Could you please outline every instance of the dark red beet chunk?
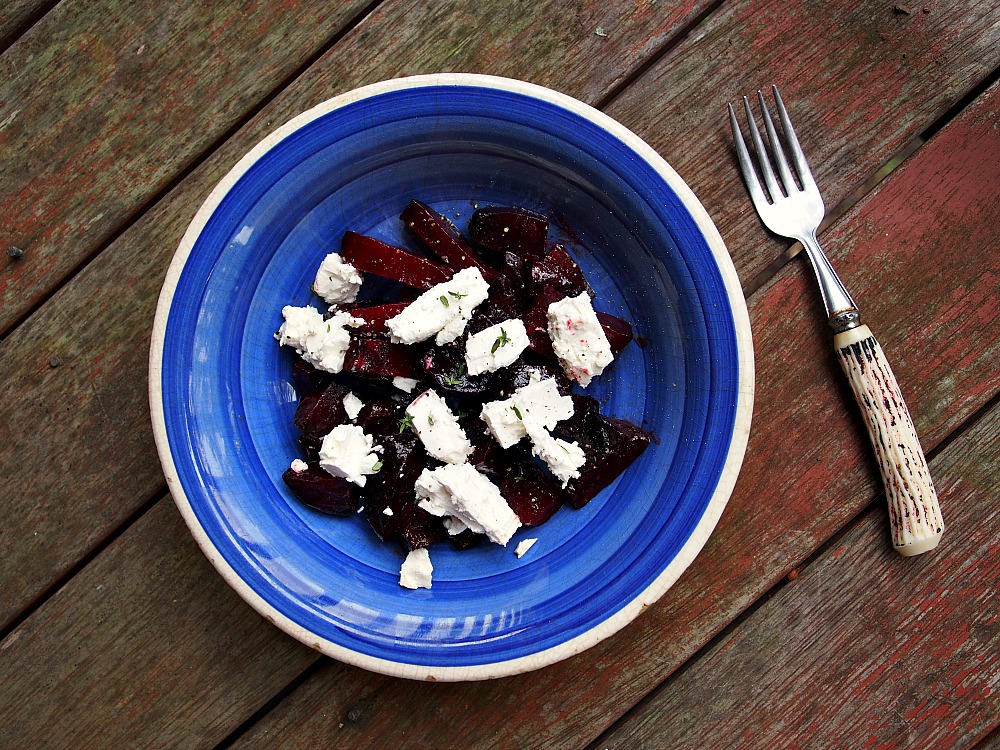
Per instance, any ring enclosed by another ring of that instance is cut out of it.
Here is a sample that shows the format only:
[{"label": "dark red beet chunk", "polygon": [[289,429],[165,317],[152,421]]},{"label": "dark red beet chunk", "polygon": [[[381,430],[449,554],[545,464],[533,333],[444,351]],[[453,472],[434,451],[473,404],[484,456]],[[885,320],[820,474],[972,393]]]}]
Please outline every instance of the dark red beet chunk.
[{"label": "dark red beet chunk", "polygon": [[345,356],[344,371],[354,373],[385,377],[402,377],[413,378],[416,372],[416,365],[412,349],[405,345],[392,343],[386,339],[362,337],[353,339]]},{"label": "dark red beet chunk", "polygon": [[324,387],[328,381],[328,375],[322,372],[303,360],[297,359],[294,364],[292,370],[292,380],[295,390],[300,397],[314,393]]},{"label": "dark red beet chunk", "polygon": [[[445,538],[447,533],[440,518],[431,515],[416,505],[413,487],[417,478],[427,462],[427,456],[417,439],[411,432],[382,436],[379,443],[383,446],[382,467],[377,474],[369,476],[365,490],[365,515],[376,534],[382,539],[396,538],[406,550],[420,549]],[[392,515],[384,514],[386,507],[392,511]]]},{"label": "dark red beet chunk", "polygon": [[374,436],[387,434],[396,435],[400,433],[400,420],[402,419],[405,406],[409,401],[382,399],[373,399],[365,403],[355,421],[367,433]]},{"label": "dark red beet chunk", "polygon": [[608,339],[610,346],[613,355],[617,356],[634,337],[631,325],[626,321],[610,314],[597,311],[596,315]]},{"label": "dark red beet chunk", "polygon": [[585,291],[593,297],[592,291],[587,283],[582,271],[562,244],[555,244],[543,261],[532,266],[531,275],[534,293],[537,295],[543,287],[550,286],[562,292],[562,296],[576,296]]},{"label": "dark red beet chunk", "polygon": [[347,389],[335,383],[331,383],[322,390],[302,397],[297,408],[294,419],[296,425],[305,436],[314,440],[320,440],[335,427],[348,421],[342,398],[348,394]]},{"label": "dark red beet chunk", "polygon": [[590,396],[573,395],[575,411],[573,416],[557,425],[553,433],[564,439],[578,442],[585,452],[588,459],[581,470],[581,476],[570,481],[564,491],[564,496],[569,504],[576,508],[582,507],[624,471],[646,448],[650,441],[649,436],[636,426],[624,421],[600,415],[598,402]]},{"label": "dark red beet chunk", "polygon": [[469,267],[476,267],[488,281],[497,276],[496,272],[483,263],[453,225],[442,215],[420,201],[412,200],[400,216],[407,227],[424,245],[430,252],[455,271]]},{"label": "dark red beet chunk", "polygon": [[388,332],[386,321],[396,316],[409,306],[410,302],[395,302],[364,307],[353,307],[349,309],[351,315],[363,319],[366,323],[355,330],[360,334],[384,334]]},{"label": "dark red beet chunk", "polygon": [[551,286],[545,286],[537,290],[537,295],[522,317],[524,322],[531,349],[544,357],[554,358],[554,354],[551,345],[551,340],[548,334],[548,323],[547,312],[549,305],[562,299],[567,295],[563,292]]},{"label": "dark red beet chunk", "polygon": [[314,509],[328,514],[344,516],[355,512],[360,507],[355,485],[342,478],[332,476],[318,466],[311,464],[303,472],[296,472],[289,468],[283,473],[282,478],[291,491],[306,505]]},{"label": "dark red beet chunk", "polygon": [[538,526],[549,520],[561,506],[563,501],[561,486],[554,478],[532,463],[526,462],[510,469],[500,485],[501,493],[524,526]]},{"label": "dark red beet chunk", "polygon": [[470,221],[468,231],[473,242],[487,250],[499,254],[506,252],[514,252],[522,258],[534,262],[540,261],[545,257],[548,227],[548,220],[546,216],[519,207],[485,207],[475,211]]},{"label": "dark red beet chunk", "polygon": [[417,289],[426,290],[451,278],[452,274],[451,270],[428,259],[422,258],[407,251],[376,239],[347,230],[344,235],[341,253],[344,259],[360,270],[372,273],[379,276],[395,280]]}]

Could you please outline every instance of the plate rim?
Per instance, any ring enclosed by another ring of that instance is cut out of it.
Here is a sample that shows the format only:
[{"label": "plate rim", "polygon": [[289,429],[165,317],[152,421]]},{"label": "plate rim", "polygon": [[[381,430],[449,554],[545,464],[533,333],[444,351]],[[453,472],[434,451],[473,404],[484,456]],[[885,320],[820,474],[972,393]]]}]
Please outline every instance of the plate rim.
[{"label": "plate rim", "polygon": [[[534,670],[563,660],[587,649],[622,629],[670,589],[703,548],[726,507],[740,471],[748,443],[755,390],[755,368],[749,313],[735,266],[718,229],[688,185],[660,155],[631,130],[604,113],[572,97],[539,85],[509,78],[473,73],[447,73],[409,76],[381,81],[348,91],[311,107],[268,134],[240,159],[214,187],[192,218],[167,269],[155,310],[149,360],[149,397],[154,440],[171,495],[198,547],[226,582],[259,614],[292,637],[322,653],[343,662],[385,675],[428,681],[461,681],[499,678]],[[230,189],[260,158],[283,139],[315,119],[363,99],[405,89],[450,86],[496,89],[546,101],[587,119],[618,138],[648,163],[677,195],[702,233],[723,281],[733,318],[739,375],[732,436],[716,487],[694,530],[670,563],[649,585],[610,617],[571,639],[529,655],[477,665],[433,666],[399,662],[359,653],[312,633],[270,605],[236,573],[208,537],[181,485],[168,440],[162,387],[162,367],[167,323],[178,281],[198,237]]]}]

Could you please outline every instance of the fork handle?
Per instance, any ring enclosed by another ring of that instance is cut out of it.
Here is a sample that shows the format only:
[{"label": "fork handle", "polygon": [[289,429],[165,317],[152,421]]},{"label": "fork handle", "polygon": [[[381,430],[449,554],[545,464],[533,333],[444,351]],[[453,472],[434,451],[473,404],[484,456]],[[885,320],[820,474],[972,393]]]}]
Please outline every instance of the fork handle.
[{"label": "fork handle", "polygon": [[835,335],[834,344],[840,362],[863,414],[865,423],[876,455],[886,492],[893,545],[897,552],[905,556],[917,555],[935,548],[943,533],[944,527],[942,515],[927,463],[911,418],[896,380],[879,344],[865,324]]}]

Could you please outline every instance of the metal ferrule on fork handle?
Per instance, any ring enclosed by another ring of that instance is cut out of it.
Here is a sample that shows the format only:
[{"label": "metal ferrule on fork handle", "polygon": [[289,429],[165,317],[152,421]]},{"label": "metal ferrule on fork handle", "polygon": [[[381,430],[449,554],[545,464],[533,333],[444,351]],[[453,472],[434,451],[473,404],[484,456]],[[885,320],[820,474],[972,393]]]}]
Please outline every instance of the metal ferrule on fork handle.
[{"label": "metal ferrule on fork handle", "polygon": [[816,276],[830,325],[837,334],[861,325],[858,307],[821,249],[814,231],[803,235],[800,239]]}]

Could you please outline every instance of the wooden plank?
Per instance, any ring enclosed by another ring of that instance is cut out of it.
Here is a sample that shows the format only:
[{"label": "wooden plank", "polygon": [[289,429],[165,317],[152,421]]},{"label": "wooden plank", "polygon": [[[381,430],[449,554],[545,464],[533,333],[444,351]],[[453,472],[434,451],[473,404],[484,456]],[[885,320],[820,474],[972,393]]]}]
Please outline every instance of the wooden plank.
[{"label": "wooden plank", "polygon": [[[169,255],[201,200],[232,163],[277,123],[338,91],[399,73],[490,64],[482,45],[468,40],[477,32],[497,46],[495,66],[481,68],[486,72],[532,78],[592,101],[616,81],[604,60],[622,56],[635,67],[642,32],[658,39],[665,27],[683,28],[689,15],[656,16],[656,24],[624,3],[619,19],[635,18],[635,38],[620,25],[611,42],[627,37],[608,58],[598,54],[610,39],[589,33],[594,18],[584,17],[573,25],[577,43],[587,48],[576,68],[566,68],[562,61],[574,38],[552,42],[560,19],[578,18],[576,9],[540,3],[532,26],[482,4],[469,8],[457,6],[435,26],[424,5],[413,0],[383,6],[259,115],[136,226],[124,235],[64,292],[0,345],[0,370],[5,376],[0,391],[0,511],[13,522],[0,531],[0,540],[13,550],[0,576],[0,585],[8,594],[0,604],[0,622],[7,622],[163,486],[150,434],[143,426],[149,423],[144,383],[137,378],[123,384],[117,373],[143,373],[154,301]],[[694,175],[718,161],[720,122],[716,112],[691,107],[677,120],[665,120],[660,111],[676,112],[669,97],[653,95],[648,110],[627,124],[638,130],[648,116],[689,144],[667,154],[683,174]],[[684,60],[725,58],[731,71],[759,70],[756,58],[733,55],[731,47],[746,50],[747,19],[761,4],[745,3],[726,13],[728,33],[712,32],[720,49],[677,48]],[[926,38],[925,57],[942,60],[930,69],[944,92],[972,86],[983,62],[966,56],[966,45],[945,55],[937,39]],[[733,168],[701,194],[715,216],[749,216],[750,209]],[[775,243],[753,224],[725,230],[731,248],[756,248],[757,256],[736,255],[743,273],[767,259]],[[50,469],[11,481],[19,467],[41,460]],[[847,27],[829,43],[847,47],[864,29]],[[863,130],[840,136],[851,142],[865,143],[873,135]],[[587,78],[584,62],[592,59],[603,90]],[[979,3],[968,0],[948,7],[974,15]],[[696,88],[697,66],[689,65],[684,90]],[[784,14],[789,25],[782,39],[795,39],[795,13]],[[916,132],[927,124],[909,119],[903,106],[899,119]],[[983,38],[1000,35],[995,25],[977,29]],[[385,39],[392,45],[376,56],[373,42]],[[96,322],[82,330],[73,323],[83,317]],[[938,107],[947,106],[936,89],[931,97]],[[880,156],[867,154],[869,169],[874,169]],[[105,291],[111,287],[118,291],[114,305]],[[65,366],[48,368],[53,355]],[[891,38],[880,54],[892,55]],[[406,24],[412,14],[423,26]],[[691,142],[691,132],[707,134]],[[844,167],[844,156],[831,160]]]},{"label": "wooden plank", "polygon": [[20,36],[29,29],[33,20],[45,12],[48,7],[52,5],[52,0],[9,0],[0,7],[0,53]]},{"label": "wooden plank", "polygon": [[[808,270],[796,262],[750,299],[758,367],[758,392],[747,462],[731,501],[708,545],[671,591],[621,633],[578,657],[528,675],[472,685],[429,685],[364,676],[339,664],[327,663],[234,746],[240,748],[307,748],[323,739],[326,746],[366,749],[390,745],[546,748],[578,747],[593,739],[877,496],[881,488],[860,420],[836,362]],[[825,236],[833,259],[868,310],[868,318],[891,358],[927,448],[933,447],[1000,390],[1000,322],[995,314],[996,262],[1000,249],[996,204],[1000,196],[1000,164],[981,155],[1000,152],[1000,134],[996,127],[1000,96],[995,86]],[[874,512],[871,545],[889,549],[885,512]]]},{"label": "wooden plank", "polygon": [[[325,46],[367,2],[252,2],[249,7],[209,2],[131,3],[127,13],[117,12],[118,2],[63,2],[0,59],[0,147],[6,156],[0,187],[0,248],[15,245],[25,250],[24,258],[0,274],[0,335],[49,294],[154,198],[309,58]],[[591,100],[605,94],[710,4],[709,0],[686,0],[661,6],[622,0],[603,4],[424,3],[411,0],[380,9],[341,52],[310,73],[310,84],[275,108],[240,143],[245,147],[271,127],[319,101],[361,83],[416,72],[475,70],[520,76],[559,87]],[[603,25],[609,30],[604,38],[594,32]]]},{"label": "wooden plank", "polygon": [[[0,643],[0,746],[11,750],[51,747],[111,748],[140,747],[215,747],[238,723],[270,699],[274,685],[288,683],[316,657],[313,651],[286,637],[253,611],[218,576],[191,537],[169,497],[146,514],[28,620]],[[191,604],[212,600],[210,611]],[[188,594],[194,589],[201,593],[195,601]]]},{"label": "wooden plank", "polygon": [[[932,4],[908,14],[894,11],[891,2],[800,2],[727,3],[667,57],[656,64],[607,108],[609,114],[630,126],[673,165],[701,199],[723,234],[745,284],[787,249],[788,242],[765,235],[739,184],[734,184],[732,138],[724,105],[778,84],[828,208],[835,207],[967,92],[971,82],[978,82],[1000,65],[1000,3]],[[959,78],[944,73],[961,60],[971,67]]]},{"label": "wooden plank", "polygon": [[26,255],[0,272],[0,334],[29,311],[124,225],[131,216],[166,187],[208,148],[326,44],[368,3],[364,1],[271,3],[145,2],[123,4],[110,0],[61,2],[0,58],[0,152],[4,153],[0,183],[0,247],[18,246]]},{"label": "wooden plank", "polygon": [[[209,191],[242,154],[283,121],[314,104],[344,90],[406,72],[477,68],[487,72],[547,80],[572,94],[592,98],[618,79],[596,50],[610,48],[628,66],[638,65],[647,51],[640,41],[653,45],[667,31],[684,27],[698,7],[696,3],[679,4],[675,10],[642,15],[626,0],[619,1],[620,32],[611,42],[590,32],[601,11],[581,11],[572,2],[533,4],[523,15],[487,4],[430,7],[418,0],[407,0],[379,9],[248,124],[36,314],[0,344],[0,509],[11,522],[0,529],[0,542],[11,551],[0,573],[0,623],[6,623],[163,487],[150,429],[145,377],[153,313],[166,266],[186,226]],[[582,61],[575,69],[563,64],[570,48]],[[47,470],[24,475],[20,467],[42,462]],[[53,356],[63,364],[50,368]]]},{"label": "wooden plank", "polygon": [[[148,417],[143,390],[111,372],[144,372],[145,353],[135,340],[144,341],[143,326],[148,328],[151,300],[167,259],[192,211],[214,182],[250,142],[271,126],[266,124],[277,113],[291,113],[302,105],[340,90],[348,82],[332,77],[303,83],[303,101],[296,98],[300,92],[298,85],[247,126],[245,144],[242,132],[220,155],[195,172],[146,217],[127,232],[0,348],[3,371],[11,373],[21,398],[29,403],[15,408],[15,391],[7,392],[1,397],[7,405],[5,413],[15,417],[26,409],[38,419],[24,422],[24,435],[40,428],[45,431],[44,437],[26,437],[8,454],[23,461],[35,455],[47,458],[70,454],[70,448],[77,449],[81,443],[108,444],[91,448],[91,461],[73,465],[73,473],[54,460],[62,478],[53,481],[49,515],[33,510],[38,501],[4,504],[4,518],[20,526],[9,538],[18,544],[8,546],[28,549],[22,570],[11,567],[19,575],[38,563],[43,554],[76,545],[74,555],[84,549],[93,526],[107,522],[94,515],[74,528],[58,528],[86,517],[91,507],[106,502],[109,513],[127,517],[122,508],[135,509],[134,491],[147,485],[152,493],[157,487],[156,480],[134,485],[132,491],[121,492],[117,485],[132,473],[141,474],[154,464],[149,441],[142,431]],[[684,579],[685,582],[672,597],[644,616],[627,630],[628,635],[611,641],[568,665],[516,680],[493,683],[501,691],[522,690],[525,704],[538,707],[535,716],[516,722],[521,726],[526,745],[567,737],[570,744],[603,728],[596,717],[616,715],[687,656],[692,643],[738,612],[759,592],[754,586],[744,587],[728,599],[713,593],[714,609],[705,608],[704,622],[693,616],[686,602],[699,591],[696,586],[715,579],[700,566]],[[369,726],[401,719],[395,707],[411,697],[404,693],[401,699],[397,683],[385,683],[355,670],[331,666],[344,679],[320,685],[326,691],[326,705],[347,706],[341,701],[344,691],[356,689],[362,699],[379,695],[380,685],[386,684],[383,701],[371,717]],[[102,426],[81,424],[67,430],[71,435],[64,435],[42,406],[32,405],[47,395],[53,398],[61,392],[69,403],[79,398],[85,404],[103,401],[111,407]],[[431,694],[445,700],[453,692],[457,707],[476,708],[485,719],[490,712],[502,714],[509,704],[511,692],[493,702],[488,686],[465,686],[469,697],[459,690]],[[802,282],[800,293],[784,302],[789,310],[800,304],[804,312],[781,329],[792,342],[812,341],[808,329],[793,336],[787,335],[812,319],[812,291],[797,266],[786,273]],[[802,387],[812,391],[837,383],[834,362],[830,361],[829,379],[817,383],[815,363],[806,358],[814,351],[804,346],[789,367],[788,383],[798,378]],[[91,717],[89,727],[110,721],[115,708],[98,695],[88,695],[86,714]],[[860,487],[864,477],[872,477],[870,463],[856,467],[843,484],[830,488],[831,505],[837,503],[847,487]],[[372,32],[367,26],[333,50],[331,57],[360,51],[372,43]],[[195,612],[216,607],[214,593],[191,586],[184,604]],[[104,290],[111,286],[122,287],[126,305],[134,304],[120,319],[110,310]],[[985,377],[976,367],[959,373],[954,385],[956,392],[968,391]],[[783,557],[751,572],[756,586],[766,586],[773,571],[789,563]],[[959,276],[971,292],[983,294],[980,268],[966,268]],[[98,330],[80,331],[76,326],[72,340],[59,333],[84,314],[99,322],[90,327]],[[850,399],[845,390],[834,394],[833,402],[814,401],[834,413],[847,408]],[[483,720],[478,741],[487,745],[491,733],[508,730],[491,719]],[[855,429],[860,440],[860,427],[845,412],[842,421],[832,420],[826,426],[830,431]],[[939,362],[922,374],[918,384],[937,377],[950,369],[947,363]],[[724,185],[734,200],[744,200],[734,173]],[[754,488],[777,495],[777,488],[760,477],[750,480]],[[46,372],[49,376],[41,390],[32,390],[32,372]],[[64,352],[63,365],[51,371],[44,369],[53,353]],[[171,642],[154,641],[143,644],[151,653],[174,647]],[[969,64],[958,55],[949,76],[961,76]],[[931,415],[949,411],[951,403],[922,405]],[[803,536],[792,552],[813,549],[816,539]],[[859,291],[879,285],[893,289],[884,276],[861,285]],[[705,151],[691,150],[686,155],[690,162],[715,156]],[[32,548],[32,531],[41,528],[46,537]],[[804,462],[789,465],[789,473],[806,474]],[[426,716],[438,716],[438,707],[417,702],[425,710]],[[723,557],[720,568],[731,573],[736,563]],[[380,71],[367,69],[350,73],[362,79]],[[548,691],[521,689],[543,681]],[[73,514],[60,510],[71,501],[79,508]],[[635,670],[623,676],[621,666],[627,660]],[[579,717],[565,718],[575,707],[574,700],[580,705]],[[29,483],[30,498],[45,497],[36,492],[37,486]],[[20,478],[22,494],[25,494],[24,482],[38,482],[36,477]],[[106,439],[108,430],[117,430],[122,439]],[[774,336],[770,340],[776,351],[785,351],[776,344],[785,342]],[[714,121],[715,113],[704,114],[706,126]],[[21,521],[20,513],[36,513],[29,521]],[[204,638],[223,637],[215,631],[203,634]],[[774,406],[770,414],[783,414],[783,407]],[[70,475],[77,482],[74,494],[69,480]],[[743,495],[743,503],[751,503],[753,495]],[[0,472],[13,463],[0,461]],[[77,542],[75,533],[80,532],[85,542]],[[133,678],[140,682],[147,678],[142,673]],[[839,522],[826,518],[831,529]],[[242,679],[234,670],[229,679]],[[648,649],[650,658],[637,656]],[[588,687],[595,694],[582,697]],[[326,59],[316,69],[325,71]],[[676,126],[687,130],[688,121]],[[538,730],[537,739],[531,739],[531,732]],[[974,227],[977,216],[968,219]],[[906,294],[897,287],[893,293]],[[390,52],[382,59],[393,59]],[[0,418],[0,429],[7,423]]]},{"label": "wooden plank", "polygon": [[822,746],[832,748],[967,748],[1000,723],[1000,556],[1000,505],[990,500],[1000,494],[1000,405],[996,404],[931,463],[941,503],[949,509],[947,537],[935,552],[919,558],[902,558],[883,543],[885,519],[881,508],[869,512],[793,581],[652,696],[597,743],[601,748],[696,748],[737,746],[743,749]]}]

